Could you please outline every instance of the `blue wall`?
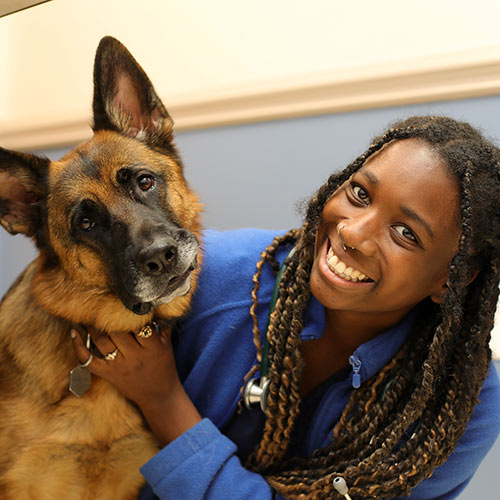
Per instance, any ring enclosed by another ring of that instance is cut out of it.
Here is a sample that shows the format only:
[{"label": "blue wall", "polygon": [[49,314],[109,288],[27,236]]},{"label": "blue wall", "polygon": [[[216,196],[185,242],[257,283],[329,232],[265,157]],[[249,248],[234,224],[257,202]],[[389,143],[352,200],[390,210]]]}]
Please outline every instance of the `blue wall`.
[{"label": "blue wall", "polygon": [[[177,142],[185,163],[187,177],[205,205],[204,225],[223,229],[246,226],[273,228],[286,228],[300,225],[300,216],[296,210],[296,205],[311,195],[330,173],[341,168],[363,151],[369,144],[371,138],[384,130],[390,122],[415,114],[440,114],[471,122],[490,137],[500,137],[500,96],[488,97],[354,112],[178,133]],[[4,292],[34,254],[33,245],[21,236],[12,237],[0,231],[0,293]],[[499,498],[494,482],[500,461],[500,443],[497,444],[471,484],[461,496],[460,500],[474,500],[478,498]],[[43,152],[53,159],[59,158],[66,150],[54,150]]]}]

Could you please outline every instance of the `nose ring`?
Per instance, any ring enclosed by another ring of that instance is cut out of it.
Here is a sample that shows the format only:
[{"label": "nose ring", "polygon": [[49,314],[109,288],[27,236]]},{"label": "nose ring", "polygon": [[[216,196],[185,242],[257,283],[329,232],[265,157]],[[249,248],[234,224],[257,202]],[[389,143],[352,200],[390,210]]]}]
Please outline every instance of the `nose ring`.
[{"label": "nose ring", "polygon": [[342,226],[337,228],[337,232],[340,238],[344,252],[345,251],[349,250],[347,249],[355,250],[355,247],[347,246],[346,245],[343,238],[341,234],[341,230],[345,228],[345,225]]}]

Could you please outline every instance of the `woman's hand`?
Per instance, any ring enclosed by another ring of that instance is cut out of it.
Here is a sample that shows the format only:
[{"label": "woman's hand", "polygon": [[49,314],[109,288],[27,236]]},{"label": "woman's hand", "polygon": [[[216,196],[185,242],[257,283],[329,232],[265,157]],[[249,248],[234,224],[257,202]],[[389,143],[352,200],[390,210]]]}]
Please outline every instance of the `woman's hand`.
[{"label": "woman's hand", "polygon": [[[116,387],[125,397],[136,403],[143,413],[156,437],[165,445],[201,420],[200,416],[181,385],[177,372],[169,335],[163,333],[156,327],[152,327],[153,334],[148,337],[141,337],[128,332],[120,332],[107,335],[89,329],[92,340],[104,357],[100,358],[95,355],[87,367],[90,372],[106,380]],[[81,363],[85,363],[91,356],[78,332],[72,330],[71,335],[73,339],[75,351]]]},{"label": "woman's hand", "polygon": [[[125,397],[133,401],[140,407],[147,405],[154,400],[168,398],[179,383],[172,347],[168,336],[162,335],[158,329],[152,328],[153,333],[149,338],[140,337],[129,332],[120,332],[107,335],[88,328],[93,342],[104,358],[99,358],[95,354],[88,368],[90,372],[106,380],[116,387]],[[89,358],[90,353],[85,347],[81,336],[76,332],[71,332],[78,358],[82,363]],[[117,354],[114,359],[105,359],[113,353]]]}]

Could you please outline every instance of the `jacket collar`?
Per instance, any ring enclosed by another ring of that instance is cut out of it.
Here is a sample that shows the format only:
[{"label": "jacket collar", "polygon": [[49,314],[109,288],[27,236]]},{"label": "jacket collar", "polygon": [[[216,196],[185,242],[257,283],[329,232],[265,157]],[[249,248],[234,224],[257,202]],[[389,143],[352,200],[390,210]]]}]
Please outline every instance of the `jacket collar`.
[{"label": "jacket collar", "polygon": [[[396,354],[400,349],[408,337],[417,314],[418,307],[414,307],[401,321],[370,340],[362,344],[355,350],[353,354],[360,362],[359,374],[361,378],[361,383],[370,378],[381,370]],[[302,339],[305,340],[320,338],[325,330],[326,326],[325,309],[314,296],[311,296],[305,315],[305,325],[302,332]]]}]

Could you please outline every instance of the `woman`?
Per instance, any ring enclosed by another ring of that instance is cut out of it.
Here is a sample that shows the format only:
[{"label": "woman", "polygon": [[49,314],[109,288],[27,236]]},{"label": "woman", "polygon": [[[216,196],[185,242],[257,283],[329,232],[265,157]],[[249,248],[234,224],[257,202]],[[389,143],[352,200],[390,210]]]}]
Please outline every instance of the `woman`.
[{"label": "woman", "polygon": [[[174,340],[177,369],[169,340],[158,334],[146,339],[127,335],[93,336],[100,352],[120,351],[114,362],[95,358],[90,371],[108,380],[139,406],[160,443],[165,446],[141,471],[159,498],[203,499],[334,498],[374,498],[453,499],[461,492],[500,431],[500,387],[488,345],[498,295],[500,247],[500,218],[497,201],[500,194],[500,152],[469,125],[440,117],[413,117],[394,126],[342,172],[332,176],[310,201],[303,228],[276,237],[269,231],[205,232],[205,262],[191,314],[184,320]],[[244,375],[253,376],[260,364],[269,366],[265,413],[239,404]],[[269,347],[261,345],[276,272],[286,258],[278,296],[267,332]],[[82,363],[90,356],[77,335],[74,344]]]}]

